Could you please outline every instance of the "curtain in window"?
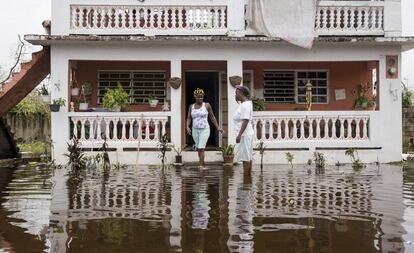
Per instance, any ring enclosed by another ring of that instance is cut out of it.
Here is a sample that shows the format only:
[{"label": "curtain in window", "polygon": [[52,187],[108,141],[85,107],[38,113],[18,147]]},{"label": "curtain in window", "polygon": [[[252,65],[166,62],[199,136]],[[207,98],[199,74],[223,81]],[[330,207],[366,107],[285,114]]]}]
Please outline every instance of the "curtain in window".
[{"label": "curtain in window", "polygon": [[260,34],[270,37],[278,37],[291,43],[298,46],[309,49],[312,47],[315,34],[315,30],[316,0],[248,0],[247,19],[250,27]]}]

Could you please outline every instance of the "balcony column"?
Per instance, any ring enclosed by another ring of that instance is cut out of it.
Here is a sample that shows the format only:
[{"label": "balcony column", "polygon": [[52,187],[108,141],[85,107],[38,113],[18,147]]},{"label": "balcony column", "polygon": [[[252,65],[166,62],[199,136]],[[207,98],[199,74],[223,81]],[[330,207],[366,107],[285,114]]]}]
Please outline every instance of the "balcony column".
[{"label": "balcony column", "polygon": [[401,36],[402,34],[402,15],[401,0],[385,0],[384,3],[384,28],[385,36]]},{"label": "balcony column", "polygon": [[[176,146],[180,148],[182,147],[181,139],[182,127],[182,84],[178,89],[170,87],[171,91],[171,123],[170,130],[171,142]],[[177,77],[181,78],[182,75],[181,60],[175,59],[171,61],[171,77]]]},{"label": "balcony column", "polygon": [[67,143],[69,142],[70,132],[68,112],[69,91],[68,85],[69,79],[68,74],[69,62],[62,50],[55,50],[51,49],[51,85],[50,89],[52,101],[56,99],[62,98],[66,100],[65,106],[61,106],[59,112],[51,112],[51,138],[53,145],[52,157],[57,164],[64,164],[68,161],[64,155],[67,151]]},{"label": "balcony column", "polygon": [[243,37],[245,33],[245,0],[230,0],[232,1],[228,1],[228,10],[227,8],[228,16],[228,22],[229,36],[239,37]]},{"label": "balcony column", "polygon": [[[228,144],[235,144],[236,134],[234,130],[233,118],[232,117],[237,108],[238,104],[235,100],[235,89],[231,84],[229,79],[227,81],[228,107]],[[229,59],[227,62],[227,66],[228,78],[232,76],[238,76],[243,77],[243,63],[241,59]]]},{"label": "balcony column", "polygon": [[379,93],[380,108],[379,113],[375,119],[370,122],[371,136],[374,142],[379,142],[379,145],[382,146],[382,154],[378,159],[382,162],[397,161],[401,160],[402,148],[402,127],[401,88],[401,55],[398,55],[398,77],[392,79],[387,77],[387,67],[386,56],[380,56],[379,71],[379,82],[380,86]]}]

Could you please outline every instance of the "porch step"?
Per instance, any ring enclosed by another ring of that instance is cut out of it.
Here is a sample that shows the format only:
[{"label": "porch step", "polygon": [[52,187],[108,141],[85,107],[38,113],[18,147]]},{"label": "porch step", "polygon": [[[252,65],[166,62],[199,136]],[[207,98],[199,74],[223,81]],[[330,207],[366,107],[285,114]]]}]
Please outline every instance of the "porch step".
[{"label": "porch step", "polygon": [[47,46],[40,51],[32,54],[32,60],[29,62],[22,63],[20,67],[20,71],[16,73],[12,73],[11,79],[7,82],[2,84],[2,89],[0,92],[0,117],[2,117],[30,93],[39,83],[45,79],[50,72],[50,50]]}]

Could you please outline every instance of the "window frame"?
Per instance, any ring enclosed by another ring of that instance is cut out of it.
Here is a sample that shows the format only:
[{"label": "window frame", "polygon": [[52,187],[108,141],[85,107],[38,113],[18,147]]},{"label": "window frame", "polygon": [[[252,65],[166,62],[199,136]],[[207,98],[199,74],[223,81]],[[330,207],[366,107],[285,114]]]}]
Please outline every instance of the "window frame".
[{"label": "window frame", "polygon": [[[282,72],[294,72],[294,97],[295,95],[294,99],[295,103],[294,104],[298,104],[302,105],[307,103],[305,102],[299,102],[298,99],[298,72],[326,72],[327,76],[326,78],[327,84],[327,89],[326,98],[327,96],[326,102],[312,102],[312,104],[329,104],[330,102],[330,70],[328,69],[263,69],[262,72],[263,73],[267,71]],[[273,102],[271,103],[280,104],[291,104],[293,103],[287,103]],[[264,79],[262,84],[264,90]]]},{"label": "window frame", "polygon": [[[142,72],[147,73],[164,73],[165,77],[164,83],[165,93],[165,100],[169,99],[168,98],[168,89],[167,82],[168,78],[167,76],[168,72],[165,70],[98,70],[97,73],[97,82],[96,101],[97,105],[102,105],[102,103],[99,103],[99,94],[100,74],[104,72],[121,73],[128,73],[130,74],[129,85],[130,90],[132,91],[133,86],[132,85],[134,81],[134,74]],[[138,105],[147,104],[143,102],[141,103],[132,103],[131,100],[133,96],[134,95],[128,94],[129,103],[132,105]],[[164,101],[160,101],[161,105]]]}]

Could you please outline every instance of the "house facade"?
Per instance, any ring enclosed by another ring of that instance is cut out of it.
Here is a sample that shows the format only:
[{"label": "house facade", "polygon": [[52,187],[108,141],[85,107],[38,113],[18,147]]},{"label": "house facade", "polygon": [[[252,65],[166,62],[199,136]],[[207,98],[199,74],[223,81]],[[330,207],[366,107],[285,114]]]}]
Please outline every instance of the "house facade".
[{"label": "house facade", "polygon": [[[58,163],[66,163],[67,143],[75,136],[80,140],[82,147],[91,154],[98,152],[106,139],[112,160],[132,164],[159,163],[157,146],[162,135],[167,134],[171,143],[184,150],[183,161],[197,161],[196,153],[190,151],[191,139],[185,132],[185,123],[188,106],[193,103],[192,93],[195,88],[203,88],[206,92],[206,100],[211,103],[219,122],[227,133],[221,134],[212,130],[207,149],[207,161],[219,161],[223,158],[217,150],[222,144],[235,144],[232,116],[238,105],[234,99],[236,77],[241,77],[241,84],[250,87],[253,96],[265,99],[265,110],[254,112],[254,128],[256,132],[256,144],[263,142],[266,147],[264,163],[286,163],[285,152],[295,154],[295,163],[305,163],[317,152],[325,153],[328,163],[349,162],[344,150],[355,147],[364,162],[388,162],[401,160],[402,147],[401,104],[401,48],[409,39],[401,37],[401,3],[397,0],[369,1],[316,1],[313,31],[315,35],[312,48],[301,48],[277,37],[264,36],[254,29],[248,13],[250,2],[243,0],[168,1],[152,0],[141,1],[125,0],[116,2],[105,0],[64,0],[52,3],[52,23],[50,35],[26,35],[25,39],[33,44],[50,47],[51,67],[51,99],[64,98],[68,103],[52,114],[53,155]],[[106,92],[119,84],[129,95],[129,106],[125,112],[108,112],[103,109],[102,101]],[[308,110],[305,85],[312,83],[312,108]],[[145,99],[151,95],[160,101],[156,107],[150,107]],[[362,93],[369,102],[355,108],[355,101]],[[85,102],[89,104],[86,110],[79,110],[79,104]],[[72,95],[71,87],[80,88],[80,94]],[[170,160],[175,153],[169,152]]]}]

